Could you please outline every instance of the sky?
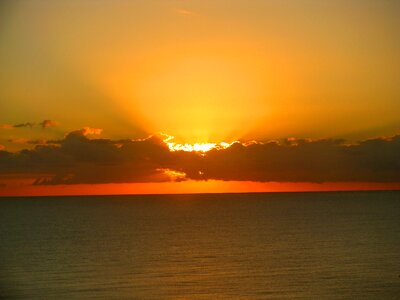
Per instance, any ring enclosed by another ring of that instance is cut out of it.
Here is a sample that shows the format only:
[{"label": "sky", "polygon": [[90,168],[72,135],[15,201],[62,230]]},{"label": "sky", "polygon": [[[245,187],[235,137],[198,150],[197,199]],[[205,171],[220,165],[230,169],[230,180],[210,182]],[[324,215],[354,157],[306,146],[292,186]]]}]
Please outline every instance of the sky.
[{"label": "sky", "polygon": [[99,0],[95,1],[19,0],[0,2],[0,195],[78,194],[99,192],[104,193],[291,191],[295,190],[380,189],[400,188],[400,58],[400,5],[398,1],[354,1],[178,0]]}]

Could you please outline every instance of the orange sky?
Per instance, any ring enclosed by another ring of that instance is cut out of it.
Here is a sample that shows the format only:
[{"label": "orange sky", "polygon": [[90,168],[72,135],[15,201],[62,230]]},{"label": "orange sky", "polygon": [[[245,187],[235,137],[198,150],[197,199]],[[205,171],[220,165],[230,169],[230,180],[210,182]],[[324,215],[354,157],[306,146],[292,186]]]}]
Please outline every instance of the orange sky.
[{"label": "orange sky", "polygon": [[[336,137],[357,140],[375,136],[396,134],[400,128],[399,75],[400,66],[399,9],[398,1],[261,1],[226,0],[212,1],[89,1],[34,1],[4,2],[0,37],[0,55],[1,71],[0,107],[2,123],[15,123],[45,119],[57,120],[60,124],[59,130],[29,132],[29,138],[58,138],[62,133],[88,126],[104,129],[105,136],[112,138],[141,138],[160,132],[175,136],[180,143],[233,141],[239,139],[273,139],[293,136],[319,138]],[[18,145],[8,142],[9,133],[0,132],[0,143],[10,149],[17,149]],[[12,132],[12,138],[27,137],[28,132]]]},{"label": "orange sky", "polygon": [[75,185],[35,186],[30,185],[10,186],[6,188],[0,189],[0,196],[36,196],[45,195],[50,196],[83,195],[141,194],[179,194],[202,193],[235,193],[258,192],[305,192],[328,191],[355,191],[378,190],[400,190],[400,183],[370,183],[366,182],[350,183],[325,183],[321,184],[313,183],[280,183],[276,182],[262,183],[258,182],[224,181],[210,180],[212,181],[197,181],[157,183],[106,184],[88,185],[89,184]]},{"label": "orange sky", "polygon": [[[0,5],[0,149],[14,154],[26,148],[35,152],[36,145],[52,144],[62,145],[69,133],[86,128],[91,139],[103,139],[120,147],[119,140],[139,140],[158,133],[174,136],[173,142],[179,144],[209,143],[284,140],[291,137],[309,139],[344,139],[352,145],[367,139],[394,136],[400,132],[400,35],[399,2],[394,0],[382,1],[365,0],[311,1],[218,0],[114,1],[103,0],[55,1],[32,0],[28,1],[4,1]],[[378,169],[372,161],[355,162],[354,168],[366,168],[364,181],[374,177],[372,173],[377,169],[387,181],[400,181],[394,170],[398,163],[392,154],[398,148],[396,139],[390,144],[391,150],[381,149],[382,156],[389,153],[390,158],[377,158]],[[25,175],[15,175],[15,166],[21,166],[22,154],[10,168],[12,158],[4,153],[4,173],[0,173],[0,186],[16,176],[25,181],[30,169],[17,170]],[[195,186],[188,183],[162,183],[160,188],[170,191],[202,191],[211,187],[199,181]],[[215,191],[258,191],[259,185],[219,183]],[[30,187],[25,191],[74,191],[86,187],[49,187]],[[52,158],[45,156],[43,164],[47,168],[36,172],[59,174],[48,166]],[[374,158],[368,145],[364,144],[368,159]],[[259,157],[257,164],[262,165],[266,161]],[[124,172],[134,176],[126,165]],[[393,166],[382,171],[381,166]],[[143,186],[144,191],[153,190]]]}]

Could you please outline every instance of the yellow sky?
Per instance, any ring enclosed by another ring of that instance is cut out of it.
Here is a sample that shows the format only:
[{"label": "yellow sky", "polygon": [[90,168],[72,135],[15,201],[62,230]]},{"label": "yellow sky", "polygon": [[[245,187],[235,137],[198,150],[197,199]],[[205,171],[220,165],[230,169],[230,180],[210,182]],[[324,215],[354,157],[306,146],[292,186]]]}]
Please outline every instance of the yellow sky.
[{"label": "yellow sky", "polygon": [[[135,138],[158,132],[176,136],[177,142],[228,142],[238,139],[264,139],[289,137],[342,137],[352,139],[395,134],[400,129],[400,56],[400,17],[400,8],[397,1],[243,1],[236,0],[218,1],[193,0],[189,1],[35,1],[2,2],[0,38],[0,116],[2,123],[14,123],[50,119],[59,121],[61,128],[27,134],[29,129],[12,133],[14,138],[60,137],[64,132],[85,126],[104,128],[103,134],[111,138]],[[6,144],[10,134],[2,131],[0,144]]]}]

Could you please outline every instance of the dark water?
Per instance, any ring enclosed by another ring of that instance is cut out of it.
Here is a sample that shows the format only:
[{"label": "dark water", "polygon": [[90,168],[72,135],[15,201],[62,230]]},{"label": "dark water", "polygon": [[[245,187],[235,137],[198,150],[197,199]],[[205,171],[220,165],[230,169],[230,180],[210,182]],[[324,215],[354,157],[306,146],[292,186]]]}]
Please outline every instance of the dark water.
[{"label": "dark water", "polygon": [[302,193],[142,196],[68,197],[24,198],[0,198],[0,288],[3,299],[237,299],[400,299],[400,192],[349,192],[345,193]]}]

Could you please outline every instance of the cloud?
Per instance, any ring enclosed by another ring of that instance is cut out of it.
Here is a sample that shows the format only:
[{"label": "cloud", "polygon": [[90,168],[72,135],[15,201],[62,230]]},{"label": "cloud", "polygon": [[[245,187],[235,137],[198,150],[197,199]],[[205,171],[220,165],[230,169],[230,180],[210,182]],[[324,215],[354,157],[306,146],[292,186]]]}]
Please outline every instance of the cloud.
[{"label": "cloud", "polygon": [[59,125],[59,123],[53,120],[44,120],[41,122],[37,123],[29,122],[14,124],[15,125],[9,124],[2,124],[0,125],[0,129],[6,129],[21,128],[25,128],[27,127],[32,128],[36,126],[40,126],[44,129],[50,127],[54,127]]},{"label": "cloud", "polygon": [[43,128],[54,127],[59,125],[59,123],[55,121],[51,120],[44,120],[38,124]]},{"label": "cloud", "polygon": [[86,127],[69,133],[61,140],[38,144],[31,150],[24,150],[14,153],[2,150],[0,154],[0,175],[15,174],[36,174],[36,184],[118,183],[123,182],[152,182],[213,179],[222,180],[248,181],[313,182],[400,182],[400,135],[389,138],[378,138],[367,140],[354,144],[347,144],[342,140],[323,139],[319,140],[299,139],[288,139],[280,142],[272,141],[243,143],[237,142],[226,148],[217,148],[204,153],[197,152],[171,151],[163,136],[154,136],[139,140],[116,140],[96,138],[89,138],[90,135],[102,133],[100,129]]},{"label": "cloud", "polygon": [[100,135],[102,133],[103,129],[97,128],[85,127],[79,130],[74,131],[68,134],[69,135],[78,135],[82,136],[95,135]]},{"label": "cloud", "polygon": [[26,149],[16,153],[4,151],[0,152],[0,174],[24,173],[37,174],[36,184],[63,184],[86,183],[137,182],[155,182],[168,181],[172,178],[161,167],[164,160],[168,159],[170,152],[166,144],[159,137],[152,137],[142,140],[120,140],[116,141],[107,139],[89,139],[86,135],[101,132],[97,129],[91,130],[87,128],[71,132],[62,141],[54,141],[49,145],[38,145],[32,150]]},{"label": "cloud", "polygon": [[13,125],[13,128],[21,128],[28,127],[32,128],[35,124],[30,122],[25,122],[27,123],[22,123]]},{"label": "cloud", "polygon": [[53,141],[44,139],[36,139],[18,138],[10,138],[12,139],[8,139],[7,142],[15,144],[27,144],[36,145],[53,144],[56,142],[57,144],[57,141]]},{"label": "cloud", "polygon": [[254,143],[246,146],[237,142],[227,149],[209,151],[196,167],[191,167],[195,164],[186,164],[182,170],[186,173],[188,178],[195,179],[246,180],[266,182],[271,181],[298,182],[326,182],[331,181],[348,182],[353,181],[396,182],[400,181],[400,136],[396,136],[390,139],[376,139],[365,141],[352,145],[346,145],[343,140],[306,140],[302,139],[292,140],[287,140],[283,143],[274,142],[260,143]]}]

